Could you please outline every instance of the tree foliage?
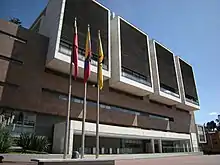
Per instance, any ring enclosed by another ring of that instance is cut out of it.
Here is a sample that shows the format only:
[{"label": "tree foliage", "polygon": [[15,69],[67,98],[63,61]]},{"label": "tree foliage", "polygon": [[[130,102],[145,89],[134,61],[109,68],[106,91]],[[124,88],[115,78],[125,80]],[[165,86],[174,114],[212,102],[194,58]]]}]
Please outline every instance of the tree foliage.
[{"label": "tree foliage", "polygon": [[214,122],[216,121],[209,121],[211,122],[207,122],[206,127],[208,131],[214,131],[217,127],[216,123]]},{"label": "tree foliage", "polygon": [[10,18],[9,21],[10,22],[11,22],[18,25],[19,26],[23,25],[22,24],[21,20],[18,18],[12,17],[14,18]]}]

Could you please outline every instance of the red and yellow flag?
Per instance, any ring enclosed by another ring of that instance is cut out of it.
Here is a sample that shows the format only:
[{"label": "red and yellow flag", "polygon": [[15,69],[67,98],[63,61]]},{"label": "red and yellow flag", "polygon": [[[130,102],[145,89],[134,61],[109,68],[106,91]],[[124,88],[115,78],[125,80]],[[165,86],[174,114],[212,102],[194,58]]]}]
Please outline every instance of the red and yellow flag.
[{"label": "red and yellow flag", "polygon": [[98,33],[98,40],[99,38],[98,45],[98,67],[97,65],[98,69],[98,77],[99,89],[101,90],[103,87],[103,79],[102,68],[102,64],[104,57],[103,49],[102,48],[102,44],[101,40],[100,31]]}]

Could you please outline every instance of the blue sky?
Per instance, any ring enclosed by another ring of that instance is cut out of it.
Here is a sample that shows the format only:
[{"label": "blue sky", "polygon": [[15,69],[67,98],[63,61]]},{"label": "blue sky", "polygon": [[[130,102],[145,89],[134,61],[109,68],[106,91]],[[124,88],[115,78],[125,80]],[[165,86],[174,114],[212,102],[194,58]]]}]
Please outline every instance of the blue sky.
[{"label": "blue sky", "polygon": [[[220,0],[148,0],[97,0],[107,7],[133,24],[147,33],[152,38],[157,40],[172,50],[175,54],[180,56],[193,66],[201,105],[201,110],[196,113],[196,122],[201,124],[210,120],[217,118],[217,114],[220,113],[220,106],[218,105],[220,101],[220,75],[219,77],[220,67],[219,63],[220,59],[219,49],[220,37],[220,21],[219,17],[220,13]],[[47,0],[1,0],[0,11],[0,18],[7,19],[11,17],[17,17],[21,19],[24,27],[29,27],[31,24],[43,9],[47,3]]]}]

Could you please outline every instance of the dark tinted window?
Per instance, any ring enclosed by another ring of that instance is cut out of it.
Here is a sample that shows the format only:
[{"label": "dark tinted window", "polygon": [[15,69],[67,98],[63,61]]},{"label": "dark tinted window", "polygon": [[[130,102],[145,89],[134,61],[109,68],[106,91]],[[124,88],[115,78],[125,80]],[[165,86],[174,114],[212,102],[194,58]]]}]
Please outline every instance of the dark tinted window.
[{"label": "dark tinted window", "polygon": [[148,78],[148,79],[150,83],[150,70],[149,66],[148,49],[147,39],[146,35],[143,34],[122,20],[120,21],[121,41],[121,51],[122,67],[128,68],[129,69]]},{"label": "dark tinted window", "polygon": [[179,93],[178,90],[177,79],[175,70],[173,54],[169,51],[157,43],[155,43],[156,52],[157,58],[158,68],[160,81],[161,87],[162,87],[173,92],[178,94]]},{"label": "dark tinted window", "polygon": [[185,93],[186,98],[191,99],[193,99],[195,101],[199,100],[198,99],[195,83],[192,67],[186,63],[182,60],[180,58],[180,64],[182,75],[184,87]]},{"label": "dark tinted window", "polygon": [[98,34],[98,30],[102,31],[101,32],[101,35],[103,47],[104,54],[105,56],[104,63],[106,64],[108,63],[107,59],[108,55],[108,11],[100,6],[94,2],[90,0],[67,0],[66,3],[65,7],[64,18],[61,36],[62,38],[63,39],[72,43],[73,37],[73,28],[74,18],[77,17],[78,28],[79,46],[80,48],[85,49],[85,45],[88,26],[89,23],[90,25],[90,29],[92,44],[92,52],[97,55]]}]

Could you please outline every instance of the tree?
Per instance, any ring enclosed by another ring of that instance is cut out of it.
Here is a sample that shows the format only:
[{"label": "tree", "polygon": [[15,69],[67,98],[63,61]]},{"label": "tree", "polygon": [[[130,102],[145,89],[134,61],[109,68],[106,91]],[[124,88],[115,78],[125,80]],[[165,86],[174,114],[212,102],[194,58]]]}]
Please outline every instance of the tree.
[{"label": "tree", "polygon": [[216,119],[217,126],[217,130],[220,131],[220,115],[218,115],[218,119]]},{"label": "tree", "polygon": [[208,131],[214,131],[217,127],[216,123],[213,121],[208,122],[206,125],[206,129],[207,127]]},{"label": "tree", "polygon": [[22,26],[22,23],[19,18],[18,18],[12,17],[14,18],[10,18],[9,22],[11,22],[18,25],[18,26]]}]

